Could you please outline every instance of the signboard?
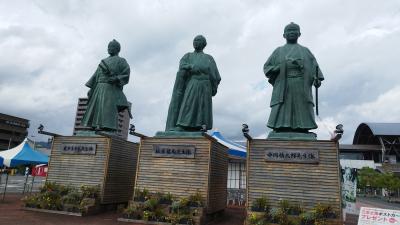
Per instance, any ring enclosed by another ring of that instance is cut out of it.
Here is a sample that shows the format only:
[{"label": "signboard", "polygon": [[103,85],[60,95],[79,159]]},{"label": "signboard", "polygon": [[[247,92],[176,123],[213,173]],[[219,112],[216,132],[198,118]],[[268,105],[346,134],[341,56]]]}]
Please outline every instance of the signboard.
[{"label": "signboard", "polygon": [[195,146],[187,145],[153,145],[153,151],[152,156],[155,157],[177,158],[195,158],[195,153],[196,149]]},{"label": "signboard", "polygon": [[301,163],[304,163],[315,164],[319,163],[319,152],[318,150],[302,149],[269,149],[265,150],[265,161],[276,162]]},{"label": "signboard", "polygon": [[357,214],[356,203],[357,178],[357,169],[348,167],[343,167],[345,168],[341,168],[341,176],[342,174],[341,184],[342,190],[341,188],[342,194],[342,206],[344,209],[346,213],[353,214]]},{"label": "signboard", "polygon": [[96,153],[96,144],[73,144],[67,143],[69,144],[61,144],[61,150],[62,154],[71,154],[88,155],[95,155]]},{"label": "signboard", "polygon": [[400,225],[400,211],[398,210],[385,209],[375,208],[361,207],[358,221],[358,225]]}]

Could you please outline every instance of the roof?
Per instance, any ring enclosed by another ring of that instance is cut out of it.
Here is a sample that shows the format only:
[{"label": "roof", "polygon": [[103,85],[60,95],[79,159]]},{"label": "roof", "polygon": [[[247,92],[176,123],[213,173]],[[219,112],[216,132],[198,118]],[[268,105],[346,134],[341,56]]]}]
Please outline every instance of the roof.
[{"label": "roof", "polygon": [[353,144],[377,144],[377,140],[373,140],[380,136],[400,136],[400,123],[361,123],[356,130],[353,141]]},{"label": "roof", "polygon": [[224,138],[219,131],[214,131],[211,136],[217,140],[220,143],[225,146],[229,148],[228,153],[230,157],[237,158],[246,158],[246,154],[247,152],[246,147],[232,141]]},{"label": "roof", "polygon": [[400,136],[400,123],[363,123],[365,124],[370,128],[374,135],[379,136]]},{"label": "roof", "polygon": [[4,165],[8,167],[14,167],[19,165],[40,164],[48,163],[48,156],[45,155],[32,149],[27,142],[27,138],[25,138],[25,140],[19,145],[11,149],[4,151],[0,152],[0,157],[4,157]]}]

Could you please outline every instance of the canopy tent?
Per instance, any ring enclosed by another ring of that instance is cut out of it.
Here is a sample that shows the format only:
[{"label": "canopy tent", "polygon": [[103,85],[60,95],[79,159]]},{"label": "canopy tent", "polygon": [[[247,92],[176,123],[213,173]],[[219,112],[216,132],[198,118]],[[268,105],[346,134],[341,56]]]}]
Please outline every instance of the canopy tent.
[{"label": "canopy tent", "polygon": [[0,152],[0,157],[4,158],[4,165],[8,167],[14,167],[19,165],[38,164],[47,164],[48,162],[48,156],[42,153],[33,150],[29,145],[27,141],[27,139],[25,139],[21,144],[9,150],[3,151]]},{"label": "canopy tent", "polygon": [[4,166],[3,165],[3,162],[4,160],[1,156],[0,159],[0,167]]},{"label": "canopy tent", "polygon": [[221,134],[219,131],[214,131],[211,136],[217,140],[220,143],[225,146],[229,148],[228,153],[231,157],[232,156],[243,158],[246,158],[247,152],[246,147],[243,146],[230,140],[225,139]]}]

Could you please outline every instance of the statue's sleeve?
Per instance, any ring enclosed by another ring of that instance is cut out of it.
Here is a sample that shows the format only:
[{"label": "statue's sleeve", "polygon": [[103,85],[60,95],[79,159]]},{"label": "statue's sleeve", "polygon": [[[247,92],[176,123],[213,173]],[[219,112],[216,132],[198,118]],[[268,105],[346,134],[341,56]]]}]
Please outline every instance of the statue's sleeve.
[{"label": "statue's sleeve", "polygon": [[214,96],[216,95],[218,86],[221,80],[221,78],[215,61],[212,56],[210,56],[210,60],[211,64],[210,68],[211,76],[212,92],[212,96]]},{"label": "statue's sleeve", "polygon": [[101,73],[101,71],[100,67],[98,67],[95,72],[91,77],[86,83],[85,86],[89,87],[90,88],[94,88],[96,86],[97,80],[97,75],[100,71]]},{"label": "statue's sleeve", "polygon": [[279,72],[274,72],[272,71],[275,67],[279,65],[279,60],[278,62],[279,56],[279,48],[277,48],[268,59],[264,65],[263,69],[264,71],[264,73],[268,79],[268,82],[272,84],[274,84],[275,79]]},{"label": "statue's sleeve", "polygon": [[130,73],[130,69],[129,65],[125,59],[121,58],[120,72],[121,73],[117,75],[118,81],[119,79],[119,84],[121,87],[125,85],[129,82]]},{"label": "statue's sleeve", "polygon": [[307,47],[307,51],[309,54],[311,59],[312,65],[313,72],[312,70],[313,77],[316,77],[316,72],[318,67],[318,80],[322,81],[323,79],[324,81],[324,77],[322,71],[321,71],[319,66],[316,60],[316,59],[310,50]]},{"label": "statue's sleeve", "polygon": [[182,68],[182,66],[189,65],[189,54],[185,54],[180,61],[179,66],[178,72],[177,72],[175,81],[172,93],[172,95],[168,111],[168,113],[166,125],[166,131],[172,130],[176,125],[181,104],[181,103],[184,93],[186,81],[185,74],[186,74],[186,70]]},{"label": "statue's sleeve", "polygon": [[91,77],[86,83],[85,86],[89,87],[90,89],[88,93],[88,98],[90,99],[95,88],[97,84],[97,81],[98,73],[101,73],[101,69],[100,66],[98,66],[95,72]]},{"label": "statue's sleeve", "polygon": [[186,53],[181,59],[179,63],[179,71],[184,70],[185,70],[191,67],[193,65],[190,63],[189,54],[190,53]]}]

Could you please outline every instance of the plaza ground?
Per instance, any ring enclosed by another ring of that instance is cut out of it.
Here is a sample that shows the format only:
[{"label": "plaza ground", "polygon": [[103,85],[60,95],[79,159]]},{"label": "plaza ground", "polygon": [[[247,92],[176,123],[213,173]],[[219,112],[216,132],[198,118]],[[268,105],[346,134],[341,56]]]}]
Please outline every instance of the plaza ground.
[{"label": "plaza ground", "polygon": [[[0,201],[0,225],[55,225],[59,224],[66,225],[139,225],[139,224],[120,222],[116,219],[122,215],[115,211],[111,211],[92,216],[80,217],[44,213],[28,211],[22,209],[22,201],[20,200],[23,196],[22,194],[14,193],[8,193],[5,197],[4,203]],[[218,220],[209,223],[209,225],[242,225],[245,217],[245,213],[243,208],[227,208],[223,217]],[[360,198],[357,203],[357,207],[365,206],[368,207],[376,207],[400,210],[400,204],[388,203],[378,199]]]},{"label": "plaza ground", "polygon": [[[0,225],[55,225],[59,224],[66,225],[140,225],[132,223],[118,222],[116,219],[122,215],[115,211],[106,212],[96,215],[84,217],[69,216],[65,215],[52,214],[28,211],[22,209],[22,202],[20,199],[24,196],[21,194],[11,193],[6,195],[4,202],[0,202]],[[218,220],[210,223],[209,225],[242,225],[244,220],[245,214],[242,208],[230,208],[225,211],[224,217]]]},{"label": "plaza ground", "polygon": [[[22,209],[22,203],[21,199],[24,195],[22,193],[25,181],[25,176],[10,176],[8,181],[7,192],[3,202],[2,199],[2,195],[0,195],[0,225],[55,225],[59,224],[68,225],[114,225],[118,224],[125,225],[136,225],[132,223],[118,222],[116,219],[122,215],[115,211],[111,211],[92,216],[80,217],[44,213],[28,211]],[[243,208],[227,208],[225,211],[224,216],[218,220],[212,222],[208,225],[242,225],[245,217],[245,212]],[[389,203],[377,198],[367,198],[359,197],[356,204],[357,208],[364,207],[373,207],[391,209],[400,210],[400,204],[393,203]],[[39,186],[44,182],[44,178],[36,177],[34,181],[33,192],[37,191]],[[27,190],[30,190],[30,186],[33,177],[29,177],[28,180]],[[2,185],[0,185],[0,191],[3,192],[5,175],[2,178]]]}]

